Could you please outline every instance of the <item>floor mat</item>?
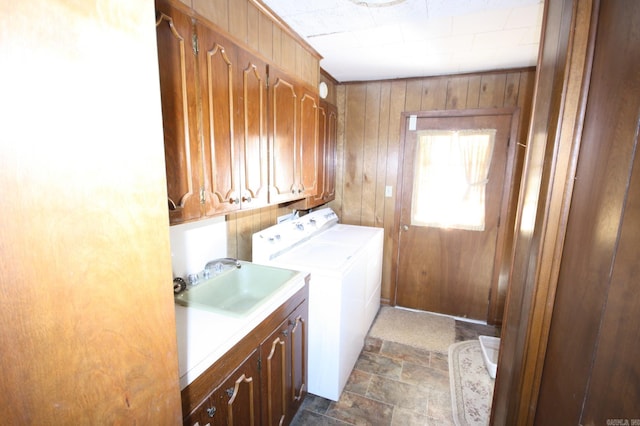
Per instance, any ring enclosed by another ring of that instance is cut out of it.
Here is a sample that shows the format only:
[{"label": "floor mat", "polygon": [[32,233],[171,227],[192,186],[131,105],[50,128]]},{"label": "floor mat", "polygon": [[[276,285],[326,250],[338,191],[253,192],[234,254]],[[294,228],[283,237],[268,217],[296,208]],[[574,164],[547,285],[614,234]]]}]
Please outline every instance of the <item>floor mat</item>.
[{"label": "floor mat", "polygon": [[451,345],[449,349],[449,374],[451,386],[452,405],[454,421],[457,426],[476,425],[488,425],[489,423],[494,384],[485,366],[479,340],[469,340]]},{"label": "floor mat", "polygon": [[438,352],[446,353],[450,345],[455,342],[455,320],[450,317],[423,312],[419,312],[387,306],[383,306],[377,316],[370,331],[368,336]]}]

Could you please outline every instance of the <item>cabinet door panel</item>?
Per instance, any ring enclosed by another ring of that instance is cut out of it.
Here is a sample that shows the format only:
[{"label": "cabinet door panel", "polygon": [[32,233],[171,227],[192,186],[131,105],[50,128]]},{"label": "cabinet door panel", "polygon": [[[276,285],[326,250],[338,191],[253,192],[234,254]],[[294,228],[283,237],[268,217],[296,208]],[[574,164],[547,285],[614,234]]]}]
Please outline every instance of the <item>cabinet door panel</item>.
[{"label": "cabinet door panel", "polygon": [[216,416],[220,417],[220,413],[218,413],[218,409],[215,404],[211,398],[207,398],[192,414],[185,418],[183,424],[187,426],[203,426],[207,425],[211,426],[215,424],[221,424],[219,423],[215,423]]},{"label": "cabinet door panel", "polygon": [[300,99],[300,114],[298,140],[299,160],[296,164],[296,173],[299,177],[300,181],[300,186],[297,191],[301,196],[315,196],[318,191],[319,161],[318,148],[319,150],[318,135],[318,105],[317,96],[305,88],[301,88],[299,97]]},{"label": "cabinet door panel", "polygon": [[218,387],[211,398],[215,405],[217,410],[215,421],[211,423],[213,425],[242,426],[256,426],[259,424],[260,408],[260,398],[259,375],[258,365],[259,359],[258,349],[255,349],[239,368],[234,371],[223,384]]},{"label": "cabinet door panel", "polygon": [[318,183],[316,195],[311,196],[311,205],[317,205],[321,204],[325,193],[325,177],[326,173],[325,171],[327,166],[326,162],[326,158],[327,112],[326,103],[321,101],[318,110],[318,122],[317,126],[318,130]]},{"label": "cabinet door panel", "polygon": [[303,304],[294,311],[289,320],[290,328],[290,346],[291,350],[290,355],[290,380],[288,392],[289,397],[288,416],[290,421],[293,417],[300,406],[306,394],[307,378],[306,358],[307,334],[308,304]]},{"label": "cabinet door panel", "polygon": [[329,104],[325,104],[327,109],[327,122],[326,133],[324,141],[324,171],[323,194],[323,201],[327,202],[335,199],[336,174],[335,176],[337,157],[336,159],[337,141],[337,108],[334,106]]},{"label": "cabinet door panel", "polygon": [[238,187],[239,171],[237,165],[238,155],[234,133],[234,121],[237,110],[236,106],[237,100],[234,74],[237,66],[237,47],[204,25],[197,25],[201,64],[199,68],[201,95],[199,100],[202,107],[202,129],[204,145],[203,155],[205,163],[206,215],[233,211],[240,208],[240,203]]},{"label": "cabinet door panel", "polygon": [[161,97],[169,210],[171,223],[176,223],[197,218],[201,215],[201,208],[199,192],[201,184],[199,170],[201,166],[199,143],[196,120],[197,115],[195,87],[187,80],[196,73],[196,61],[192,50],[193,26],[190,18],[165,2],[159,1],[157,5],[157,19],[156,24]]},{"label": "cabinet door panel", "polygon": [[246,52],[239,52],[239,67],[241,71],[242,128],[240,129],[242,158],[241,165],[243,186],[241,197],[243,208],[253,208],[268,205],[268,174],[266,120],[267,120],[266,67],[264,63]]},{"label": "cabinet door panel", "polygon": [[290,369],[287,355],[290,351],[289,344],[290,339],[289,332],[288,320],[281,324],[261,346],[262,374],[262,393],[265,399],[263,403],[264,410],[263,415],[263,424],[268,426],[283,424],[287,413],[287,388],[288,382],[287,373]]},{"label": "cabinet door panel", "polygon": [[296,133],[297,99],[294,82],[281,75],[270,70],[270,78],[271,84],[270,95],[270,162],[269,166],[270,176],[269,203],[277,203],[298,198],[297,190],[296,167]]}]

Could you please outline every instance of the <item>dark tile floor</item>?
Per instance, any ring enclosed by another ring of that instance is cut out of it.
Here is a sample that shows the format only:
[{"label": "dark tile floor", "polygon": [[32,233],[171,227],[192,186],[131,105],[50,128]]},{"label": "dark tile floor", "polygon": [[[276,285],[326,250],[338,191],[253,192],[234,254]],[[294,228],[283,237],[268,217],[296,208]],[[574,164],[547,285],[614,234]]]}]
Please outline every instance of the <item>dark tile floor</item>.
[{"label": "dark tile floor", "polygon": [[[434,352],[375,338],[367,337],[364,348],[339,400],[335,402],[314,395],[308,394],[291,425],[396,425],[400,426],[421,425],[453,425],[447,353]],[[499,331],[495,327],[456,320],[456,341],[477,339],[479,335],[499,335]]]}]

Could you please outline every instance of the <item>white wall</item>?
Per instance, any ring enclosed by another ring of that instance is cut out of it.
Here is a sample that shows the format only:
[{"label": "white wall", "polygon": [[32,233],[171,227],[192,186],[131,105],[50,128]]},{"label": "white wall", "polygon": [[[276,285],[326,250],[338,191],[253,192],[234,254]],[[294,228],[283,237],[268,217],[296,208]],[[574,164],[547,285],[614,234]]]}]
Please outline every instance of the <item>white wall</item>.
[{"label": "white wall", "polygon": [[208,261],[213,259],[227,256],[227,228],[224,216],[207,220],[171,226],[170,231],[170,240],[173,276],[186,278],[188,274],[200,272]]}]

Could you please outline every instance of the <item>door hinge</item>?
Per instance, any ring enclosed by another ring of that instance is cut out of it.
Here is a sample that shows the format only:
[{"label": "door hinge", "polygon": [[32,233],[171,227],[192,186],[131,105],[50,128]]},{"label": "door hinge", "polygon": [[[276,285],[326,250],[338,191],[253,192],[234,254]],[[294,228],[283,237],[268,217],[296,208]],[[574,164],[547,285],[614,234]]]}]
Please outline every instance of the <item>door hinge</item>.
[{"label": "door hinge", "polygon": [[261,358],[259,358],[258,361],[258,371],[261,371]]},{"label": "door hinge", "polygon": [[198,38],[197,34],[194,33],[192,36],[192,48],[195,55],[197,56],[199,52],[199,47]]}]

